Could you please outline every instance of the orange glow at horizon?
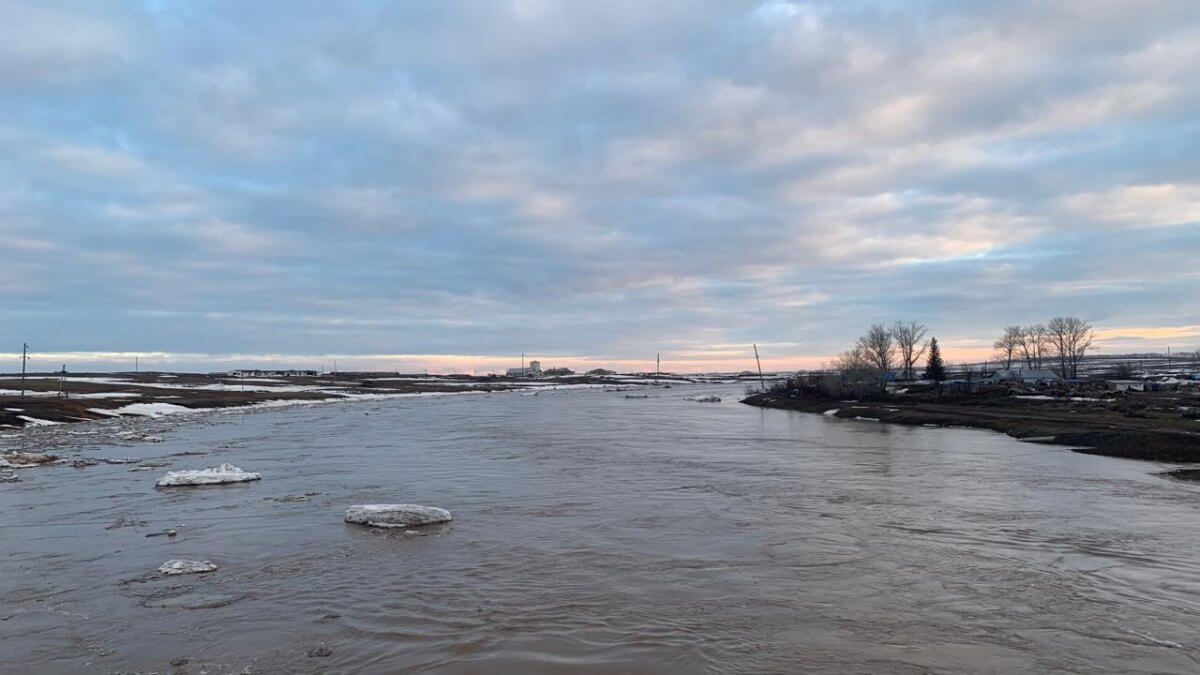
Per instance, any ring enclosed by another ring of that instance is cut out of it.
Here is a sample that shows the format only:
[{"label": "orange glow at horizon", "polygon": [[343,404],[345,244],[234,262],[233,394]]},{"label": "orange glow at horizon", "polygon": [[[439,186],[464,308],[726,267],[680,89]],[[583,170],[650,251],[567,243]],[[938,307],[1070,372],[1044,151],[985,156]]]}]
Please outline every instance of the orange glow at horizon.
[{"label": "orange glow at horizon", "polygon": [[[30,353],[34,361],[55,364],[110,364],[121,370],[138,355],[143,370],[168,370],[186,365],[216,370],[243,367],[295,368],[327,370],[337,361],[339,371],[366,370],[443,374],[462,373],[480,375],[492,373],[503,374],[506,369],[520,365],[519,358],[507,355],[455,354],[347,354],[329,355],[249,354],[224,354],[96,351]],[[1200,350],[1200,325],[1178,326],[1097,328],[1095,353],[1106,354],[1150,352],[1163,353],[1169,344],[1176,353]],[[678,373],[756,371],[756,365],[752,348],[726,344],[705,346],[674,352],[663,352],[662,371]],[[637,359],[614,357],[569,355],[543,355],[529,353],[525,360],[540,360],[543,368],[566,367],[580,373],[597,368],[611,369],[620,372],[652,372],[656,366],[653,358]],[[939,340],[944,360],[949,364],[996,361],[990,338],[947,338]],[[760,345],[762,369],[769,372],[817,369],[833,360],[837,354],[774,353]],[[0,359],[16,360],[21,355],[14,353],[0,353]],[[786,343],[789,349],[795,349],[794,343]]]}]

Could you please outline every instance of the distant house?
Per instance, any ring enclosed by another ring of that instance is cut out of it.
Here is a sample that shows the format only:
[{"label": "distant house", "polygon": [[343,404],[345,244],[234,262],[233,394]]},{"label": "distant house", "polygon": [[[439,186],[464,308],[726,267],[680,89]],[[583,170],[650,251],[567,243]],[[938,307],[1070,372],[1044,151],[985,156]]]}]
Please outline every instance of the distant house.
[{"label": "distant house", "polygon": [[318,371],[314,370],[298,370],[294,369],[284,370],[237,369],[228,372],[226,376],[235,377],[314,377],[319,375]]},{"label": "distant house", "polygon": [[554,368],[551,368],[544,371],[545,376],[556,377],[573,375],[575,373],[571,369],[564,367],[558,367]]},{"label": "distant house", "polygon": [[1063,379],[1051,369],[1001,369],[984,376],[983,382],[987,384],[1048,384],[1058,382]]},{"label": "distant house", "polygon": [[1141,380],[1125,379],[1112,379],[1106,380],[1106,384],[1111,391],[1142,391],[1144,388],[1144,384]]},{"label": "distant house", "polygon": [[541,377],[543,372],[539,361],[534,360],[530,362],[528,367],[518,368],[509,368],[506,373],[507,377],[528,378],[534,378]]}]

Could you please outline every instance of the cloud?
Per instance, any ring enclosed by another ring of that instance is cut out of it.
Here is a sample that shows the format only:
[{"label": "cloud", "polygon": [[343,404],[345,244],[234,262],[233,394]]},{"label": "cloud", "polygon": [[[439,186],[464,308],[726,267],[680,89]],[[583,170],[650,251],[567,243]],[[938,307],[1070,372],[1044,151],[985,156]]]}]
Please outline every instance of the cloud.
[{"label": "cloud", "polygon": [[139,159],[126,153],[99,147],[68,144],[58,144],[43,150],[43,156],[65,169],[103,177],[135,178],[146,170],[146,164]]},{"label": "cloud", "polygon": [[6,0],[0,3],[0,86],[16,89],[73,85],[90,86],[90,79],[109,74],[126,63],[133,55],[129,37],[121,26],[105,18],[57,10],[32,3]]},{"label": "cloud", "polygon": [[1153,227],[1179,225],[1196,225],[1200,220],[1200,183],[1180,184],[1170,184],[1120,186],[1103,191],[1082,193],[1065,197],[1062,202],[1066,210],[1094,222],[1101,222],[1136,227]]},{"label": "cloud", "polygon": [[[5,309],[26,318],[18,329],[50,350],[159,352],[215,359],[213,342],[238,355],[402,355],[391,363],[469,368],[500,366],[506,353],[537,352],[590,363],[635,364],[652,353],[674,351],[680,368],[735,367],[749,343],[769,344],[771,364],[812,363],[841,350],[870,323],[909,317],[927,323],[956,360],[983,348],[1003,325],[1081,313],[1105,330],[1107,351],[1161,328],[1200,323],[1200,308],[1179,302],[1200,280],[1193,258],[1200,248],[1197,110],[1200,13],[1192,0],[1014,3],[768,1],[747,4],[700,0],[377,4],[347,1],[333,17],[321,2],[247,3],[219,0],[201,4],[0,3],[0,235],[15,253],[0,279],[23,290]],[[24,340],[7,321],[0,342]]]}]

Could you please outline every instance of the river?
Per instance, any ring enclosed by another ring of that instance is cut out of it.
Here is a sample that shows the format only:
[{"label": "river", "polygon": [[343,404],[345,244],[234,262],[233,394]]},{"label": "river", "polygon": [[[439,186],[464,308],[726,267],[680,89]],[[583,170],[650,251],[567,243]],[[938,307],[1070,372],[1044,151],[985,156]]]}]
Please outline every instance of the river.
[{"label": "river", "polygon": [[[352,673],[883,672],[1196,672],[1200,667],[1200,486],[1158,477],[1162,465],[1083,455],[977,430],[906,427],[744,406],[732,387],[651,389],[646,400],[598,390],[453,396],[326,404],[143,422],[140,427],[166,435],[162,443],[116,443],[109,424],[77,425],[2,439],[10,448],[52,438],[69,456],[162,458],[173,464],[153,471],[130,471],[129,464],[21,469],[22,482],[0,485],[0,672]],[[451,509],[456,520],[416,535],[346,525],[341,518],[349,504],[407,501]],[[222,487],[155,489],[153,480],[168,469],[202,468],[222,461],[264,474],[259,482]],[[208,558],[220,567],[212,574],[164,578],[147,575],[169,558]],[[718,393],[722,403],[687,402],[699,393]],[[168,527],[179,530],[175,538],[144,536]],[[270,499],[316,492],[302,502]]]}]

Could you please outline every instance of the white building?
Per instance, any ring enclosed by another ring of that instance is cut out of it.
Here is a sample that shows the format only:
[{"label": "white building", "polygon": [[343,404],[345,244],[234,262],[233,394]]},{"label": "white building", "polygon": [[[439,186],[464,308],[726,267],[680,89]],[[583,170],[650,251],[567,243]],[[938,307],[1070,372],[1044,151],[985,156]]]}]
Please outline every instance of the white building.
[{"label": "white building", "polygon": [[1043,384],[1061,381],[1061,376],[1049,369],[1001,369],[987,375],[983,380],[988,383],[1007,382],[1018,382],[1024,384]]},{"label": "white building", "polygon": [[536,378],[542,376],[542,371],[540,361],[534,360],[529,362],[529,366],[521,368],[512,368],[508,369],[506,375],[509,377],[515,377]]}]

